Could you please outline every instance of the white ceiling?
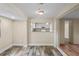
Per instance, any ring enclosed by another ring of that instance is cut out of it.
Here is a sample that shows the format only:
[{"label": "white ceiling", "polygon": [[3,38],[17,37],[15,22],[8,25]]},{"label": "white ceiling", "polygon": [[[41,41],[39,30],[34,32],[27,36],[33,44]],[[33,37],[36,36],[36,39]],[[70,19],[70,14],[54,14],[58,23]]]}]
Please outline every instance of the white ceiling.
[{"label": "white ceiling", "polygon": [[63,17],[66,18],[74,18],[72,19],[77,18],[79,19],[79,8],[77,8],[77,9],[68,14]]},{"label": "white ceiling", "polygon": [[4,16],[17,20],[22,20],[28,18],[26,17],[35,18],[51,18],[56,17],[61,11],[62,13],[62,10],[66,7],[70,5],[71,5],[73,4],[65,3],[44,3],[42,7],[45,11],[45,14],[42,16],[36,14],[35,11],[39,8],[39,4],[37,3],[18,3],[14,4],[10,3],[12,4],[0,4],[0,16]]}]

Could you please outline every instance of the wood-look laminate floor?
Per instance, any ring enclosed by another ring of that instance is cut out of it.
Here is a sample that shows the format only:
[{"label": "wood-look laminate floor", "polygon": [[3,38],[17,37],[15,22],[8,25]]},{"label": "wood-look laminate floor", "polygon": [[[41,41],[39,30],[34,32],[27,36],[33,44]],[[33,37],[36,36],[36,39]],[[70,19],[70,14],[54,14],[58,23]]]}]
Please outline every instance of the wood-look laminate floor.
[{"label": "wood-look laminate floor", "polygon": [[69,44],[65,44],[67,45],[61,46],[60,47],[67,55],[72,56],[79,56],[79,45]]},{"label": "wood-look laminate floor", "polygon": [[7,50],[0,54],[0,56],[62,56],[62,54],[55,48],[51,46],[31,46],[26,48],[17,46],[13,46],[13,47]]}]

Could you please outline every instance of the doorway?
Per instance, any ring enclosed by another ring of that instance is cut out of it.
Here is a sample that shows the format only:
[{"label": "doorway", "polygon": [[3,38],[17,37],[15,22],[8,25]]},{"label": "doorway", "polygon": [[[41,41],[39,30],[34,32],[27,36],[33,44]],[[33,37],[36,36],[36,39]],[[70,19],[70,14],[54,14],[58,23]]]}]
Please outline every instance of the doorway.
[{"label": "doorway", "polygon": [[73,43],[73,27],[72,20],[66,19],[61,19],[60,22],[60,45],[71,44]]}]

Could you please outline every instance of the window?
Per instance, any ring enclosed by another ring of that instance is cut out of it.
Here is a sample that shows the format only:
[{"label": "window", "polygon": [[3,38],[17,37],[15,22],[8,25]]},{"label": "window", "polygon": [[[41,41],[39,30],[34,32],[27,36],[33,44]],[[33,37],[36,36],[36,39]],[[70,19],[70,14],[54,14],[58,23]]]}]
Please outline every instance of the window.
[{"label": "window", "polygon": [[31,24],[32,31],[35,32],[51,32],[52,31],[52,27],[51,24],[47,23],[33,23],[35,24]]}]

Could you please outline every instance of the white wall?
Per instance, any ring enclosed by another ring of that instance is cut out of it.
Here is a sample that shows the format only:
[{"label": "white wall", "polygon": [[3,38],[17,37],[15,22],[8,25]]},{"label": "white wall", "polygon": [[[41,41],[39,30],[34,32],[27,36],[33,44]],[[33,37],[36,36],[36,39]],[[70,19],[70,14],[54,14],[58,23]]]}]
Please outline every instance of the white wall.
[{"label": "white wall", "polygon": [[14,45],[16,45],[27,46],[27,21],[14,21],[13,24],[13,41]]},{"label": "white wall", "polygon": [[[10,20],[7,18],[0,17],[1,23],[1,32],[0,45],[0,49],[2,49],[9,46],[10,45],[15,44],[13,45],[27,46],[28,41],[29,41],[29,45],[52,45],[52,47],[54,43],[53,38],[53,33],[54,35],[53,31],[51,32],[31,32],[31,30],[29,34],[30,35],[27,35],[28,34],[26,33],[30,31],[28,31],[27,30],[27,25],[29,24],[30,22],[27,24],[27,23],[26,19],[25,21],[12,21],[10,18]],[[54,26],[53,21],[52,19],[39,19],[39,21],[36,19],[32,19],[31,21],[33,23],[37,22],[42,23],[47,23],[47,22],[52,24],[52,31],[53,29],[53,24]],[[28,36],[29,36],[29,37],[27,40],[27,36]],[[28,28],[30,28],[29,26]]]},{"label": "white wall", "polygon": [[[79,44],[79,20],[77,19],[68,19],[70,23],[69,26],[69,42],[75,44]],[[60,40],[61,42],[59,43],[63,44],[66,43],[66,40],[64,40],[64,28],[63,24],[64,26],[64,21],[63,23],[61,19],[60,23],[61,21],[60,26]]]},{"label": "white wall", "polygon": [[12,21],[10,19],[2,17],[0,17],[1,24],[0,27],[1,25],[0,29],[1,27],[1,31],[0,44],[0,51],[11,45],[12,45]]},{"label": "white wall", "polygon": [[[42,45],[52,45],[53,47],[53,32],[32,32],[31,30],[30,30],[29,34],[30,32],[29,37],[30,37],[29,40],[29,45],[39,45],[37,46]],[[48,21],[48,23],[52,24],[52,31],[53,29],[53,20],[51,19],[30,19],[32,20],[28,23],[37,23],[35,22],[40,23],[47,23]],[[31,29],[31,25],[29,25],[30,27]]]},{"label": "white wall", "polygon": [[73,43],[75,44],[79,44],[79,20],[74,20],[73,23]]},{"label": "white wall", "polygon": [[60,19],[60,35],[59,33],[60,37],[60,44],[64,44],[64,21],[66,20]]}]

